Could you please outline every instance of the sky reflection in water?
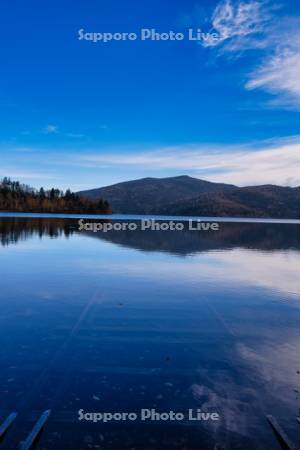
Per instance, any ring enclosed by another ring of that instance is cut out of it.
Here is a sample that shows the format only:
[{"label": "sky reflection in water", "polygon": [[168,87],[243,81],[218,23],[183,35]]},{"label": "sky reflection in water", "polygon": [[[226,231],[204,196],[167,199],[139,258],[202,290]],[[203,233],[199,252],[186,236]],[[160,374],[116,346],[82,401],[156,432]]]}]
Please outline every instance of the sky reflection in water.
[{"label": "sky reflection in water", "polygon": [[[296,420],[300,402],[297,391],[300,387],[300,291],[299,262],[300,248],[299,225],[223,224],[219,233],[173,232],[77,233],[76,221],[2,218],[0,222],[1,247],[0,252],[1,285],[0,418],[12,410],[20,411],[20,426],[10,441],[11,449],[28,427],[27,420],[34,418],[34,412],[52,408],[53,415],[43,437],[44,448],[77,448],[101,445],[105,448],[167,448],[213,448],[215,442],[222,442],[230,448],[276,448],[276,443],[263,414],[272,413],[296,443],[300,441],[300,427]],[[88,411],[136,411],[147,407],[163,411],[187,411],[188,407],[220,412],[221,421],[217,423],[161,424],[77,424],[77,411],[82,408]]]}]

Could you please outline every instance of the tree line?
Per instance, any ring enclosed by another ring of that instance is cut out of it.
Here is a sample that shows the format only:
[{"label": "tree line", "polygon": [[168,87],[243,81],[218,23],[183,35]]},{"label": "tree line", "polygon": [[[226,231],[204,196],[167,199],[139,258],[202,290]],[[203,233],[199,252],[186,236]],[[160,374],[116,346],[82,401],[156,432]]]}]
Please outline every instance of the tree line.
[{"label": "tree line", "polygon": [[55,188],[46,190],[42,187],[38,190],[31,187],[18,181],[12,181],[9,177],[4,177],[0,182],[0,210],[11,212],[36,212],[59,213],[73,213],[106,214],[111,213],[111,208],[108,202],[102,199],[94,201],[80,196],[69,189],[65,191]]}]

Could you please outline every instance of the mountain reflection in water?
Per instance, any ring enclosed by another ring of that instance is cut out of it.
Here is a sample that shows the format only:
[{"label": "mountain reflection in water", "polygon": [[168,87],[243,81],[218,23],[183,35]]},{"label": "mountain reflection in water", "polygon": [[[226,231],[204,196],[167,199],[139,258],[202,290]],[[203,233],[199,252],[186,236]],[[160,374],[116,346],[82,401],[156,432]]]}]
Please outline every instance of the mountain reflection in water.
[{"label": "mountain reflection in water", "polygon": [[40,237],[48,236],[54,239],[63,235],[66,237],[78,233],[99,239],[106,240],[119,245],[144,251],[161,251],[181,255],[186,255],[209,250],[223,250],[237,247],[270,251],[275,250],[286,250],[291,249],[300,250],[300,239],[299,235],[300,225],[295,224],[249,223],[221,223],[219,231],[189,231],[187,223],[184,230],[180,232],[172,231],[154,231],[150,230],[122,231],[95,232],[78,231],[78,220],[73,219],[17,218],[0,218],[0,237],[2,245],[9,245],[36,235]]},{"label": "mountain reflection in water", "polygon": [[[165,450],[174,449],[213,449],[216,443],[221,443],[228,449],[274,449],[279,448],[264,414],[273,414],[294,442],[300,442],[300,428],[298,422],[300,374],[300,279],[299,275],[300,225],[293,224],[221,223],[219,232],[173,231],[144,231],[95,233],[78,231],[78,219],[0,218],[1,313],[0,318],[0,423],[13,409],[19,412],[18,424],[7,439],[8,448],[16,448],[40,412],[51,407],[52,415],[42,437],[41,447],[50,450],[59,448],[76,450],[88,448]],[[186,411],[190,408],[218,412],[221,418],[220,422],[194,423],[140,423],[91,424],[78,421],[78,410],[93,411],[138,411],[142,408],[155,408],[160,411]]]}]

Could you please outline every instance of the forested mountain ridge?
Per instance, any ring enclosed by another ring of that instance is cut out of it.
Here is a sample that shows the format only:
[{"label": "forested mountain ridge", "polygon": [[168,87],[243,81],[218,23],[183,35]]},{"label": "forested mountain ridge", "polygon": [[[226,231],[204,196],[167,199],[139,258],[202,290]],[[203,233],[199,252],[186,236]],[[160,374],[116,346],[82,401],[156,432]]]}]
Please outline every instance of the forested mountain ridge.
[{"label": "forested mountain ridge", "polygon": [[300,187],[286,187],[274,185],[239,187],[229,184],[215,183],[186,176],[178,176],[167,178],[146,178],[120,183],[102,188],[79,192],[78,194],[84,198],[95,199],[102,197],[106,198],[111,205],[114,212],[126,214],[180,215],[187,216],[255,217],[274,218],[300,219]]},{"label": "forested mountain ridge", "polygon": [[43,187],[38,190],[5,177],[0,183],[0,211],[28,212],[106,214],[110,213],[168,215],[199,216],[284,218],[289,219],[300,219],[300,187],[285,187],[273,185],[242,187],[219,183],[215,183],[184,176],[159,179],[155,178],[147,178],[122,183],[98,189],[74,193],[69,190],[63,191],[53,188],[46,191]]},{"label": "forested mountain ridge", "polygon": [[214,183],[184,175],[175,177],[161,178],[146,178],[124,182],[105,187],[85,191],[77,192],[80,196],[91,199],[106,198],[112,206],[114,213],[135,214],[160,214],[166,205],[178,202],[184,202],[203,193],[224,192],[236,187],[233,185],[218,183]]},{"label": "forested mountain ridge", "polygon": [[255,186],[236,188],[226,192],[210,193],[204,193],[197,197],[184,202],[177,202],[173,204],[165,205],[161,212],[163,214],[177,215],[235,217],[243,217],[300,219],[300,187],[295,188],[272,185],[263,185],[261,186]]}]

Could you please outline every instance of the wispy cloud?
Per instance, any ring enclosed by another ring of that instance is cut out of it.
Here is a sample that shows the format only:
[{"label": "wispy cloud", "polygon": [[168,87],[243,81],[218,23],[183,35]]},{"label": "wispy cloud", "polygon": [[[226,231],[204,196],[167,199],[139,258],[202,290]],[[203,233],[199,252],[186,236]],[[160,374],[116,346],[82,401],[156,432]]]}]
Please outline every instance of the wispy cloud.
[{"label": "wispy cloud", "polygon": [[284,15],[281,7],[266,1],[249,0],[243,1],[224,0],[219,3],[214,11],[210,20],[212,29],[219,33],[220,39],[205,42],[204,46],[217,50],[217,55],[240,57],[246,50],[258,50],[257,56],[260,60],[255,67],[251,69],[246,76],[248,80],[245,84],[245,89],[262,89],[276,96],[271,105],[289,107],[300,109],[300,33],[299,29],[300,17],[291,17]]},{"label": "wispy cloud", "polygon": [[[289,32],[281,33],[281,39],[277,44],[271,55],[264,58],[262,62],[250,75],[249,80],[246,85],[246,89],[253,89],[262,88],[273,94],[280,95],[277,103],[297,109],[300,109],[300,85],[299,81],[300,77],[300,33],[299,29],[300,23],[300,19],[291,24],[288,28]],[[273,42],[276,42],[274,37]]]},{"label": "wispy cloud", "polygon": [[45,126],[42,131],[44,132],[42,133],[49,134],[57,134],[58,132],[58,126],[50,124],[49,124]]},{"label": "wispy cloud", "polygon": [[265,2],[254,1],[238,2],[234,2],[230,0],[224,0],[218,4],[213,13],[211,20],[212,27],[219,34],[219,40],[214,39],[203,42],[204,46],[210,47],[223,45],[223,49],[232,51],[243,50],[249,47],[253,47],[254,43],[258,42],[255,37],[259,34],[263,33],[268,25],[271,15],[265,5]]},{"label": "wispy cloud", "polygon": [[84,137],[84,135],[79,133],[66,133],[65,136],[68,137],[75,139],[80,139]]},{"label": "wispy cloud", "polygon": [[90,153],[79,157],[73,162],[84,167],[114,168],[127,167],[143,170],[147,169],[153,173],[165,170],[192,174],[199,177],[213,181],[232,183],[239,185],[276,184],[295,186],[300,186],[300,175],[298,169],[300,162],[300,138],[291,140],[272,147],[266,145],[258,149],[250,146],[234,147],[221,147],[215,146],[206,147],[194,145],[164,148],[137,153]]},{"label": "wispy cloud", "polygon": [[60,135],[60,137],[65,137],[73,139],[80,139],[85,137],[86,136],[82,133],[76,132],[67,132],[63,130],[56,125],[52,124],[49,124],[39,130],[32,131],[26,130],[20,133],[24,136],[33,136],[41,134],[52,135]]},{"label": "wispy cloud", "polygon": [[36,180],[48,180],[47,185],[53,184],[74,189],[80,189],[111,184],[115,182],[146,176],[162,177],[186,174],[211,181],[235,184],[239,186],[267,184],[274,184],[288,186],[300,186],[300,135],[289,138],[274,140],[246,145],[214,145],[192,144],[139,149],[135,148],[93,148],[84,150],[59,148],[47,153],[47,169],[45,169],[45,149],[39,148],[8,147],[2,153],[2,175],[11,177],[36,184]]},{"label": "wispy cloud", "polygon": [[50,175],[49,173],[26,170],[27,169],[23,170],[22,169],[18,170],[12,167],[8,167],[4,168],[2,166],[0,173],[0,179],[4,178],[4,177],[8,176],[13,179],[18,180],[20,180],[24,182],[34,179],[35,180],[41,180],[41,182],[46,179],[49,180],[55,180],[55,174]]}]

